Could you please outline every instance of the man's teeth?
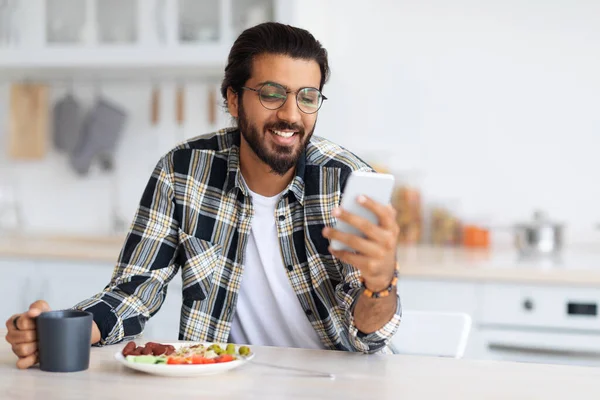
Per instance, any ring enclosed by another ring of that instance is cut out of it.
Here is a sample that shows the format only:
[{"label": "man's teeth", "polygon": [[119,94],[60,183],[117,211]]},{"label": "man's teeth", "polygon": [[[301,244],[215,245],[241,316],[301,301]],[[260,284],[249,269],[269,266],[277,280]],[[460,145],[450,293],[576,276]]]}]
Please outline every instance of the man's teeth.
[{"label": "man's teeth", "polygon": [[276,135],[281,136],[285,138],[289,138],[293,136],[295,132],[286,132],[282,131],[272,130]]}]

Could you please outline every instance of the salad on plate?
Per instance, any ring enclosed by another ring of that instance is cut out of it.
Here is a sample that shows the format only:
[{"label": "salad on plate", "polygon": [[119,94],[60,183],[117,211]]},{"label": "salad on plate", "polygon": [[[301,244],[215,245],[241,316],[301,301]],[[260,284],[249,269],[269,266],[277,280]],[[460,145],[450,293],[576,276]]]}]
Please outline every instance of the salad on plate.
[{"label": "salad on plate", "polygon": [[153,342],[149,342],[142,346],[138,346],[132,341],[127,344],[123,349],[121,353],[125,360],[129,363],[159,365],[197,365],[226,363],[250,358],[253,354],[248,346],[237,346],[234,344],[208,344],[202,343],[182,344],[177,347],[171,344],[164,344]]}]

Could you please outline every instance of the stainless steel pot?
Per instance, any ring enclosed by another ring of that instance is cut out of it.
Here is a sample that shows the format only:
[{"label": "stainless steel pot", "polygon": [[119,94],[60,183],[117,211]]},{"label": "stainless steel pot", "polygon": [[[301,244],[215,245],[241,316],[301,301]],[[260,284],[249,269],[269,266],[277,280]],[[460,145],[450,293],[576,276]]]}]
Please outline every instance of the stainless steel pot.
[{"label": "stainless steel pot", "polygon": [[515,226],[515,244],[519,253],[523,256],[553,256],[557,255],[561,252],[563,244],[564,225],[550,221],[545,213],[538,211],[534,214],[533,222],[525,223],[520,223]]}]

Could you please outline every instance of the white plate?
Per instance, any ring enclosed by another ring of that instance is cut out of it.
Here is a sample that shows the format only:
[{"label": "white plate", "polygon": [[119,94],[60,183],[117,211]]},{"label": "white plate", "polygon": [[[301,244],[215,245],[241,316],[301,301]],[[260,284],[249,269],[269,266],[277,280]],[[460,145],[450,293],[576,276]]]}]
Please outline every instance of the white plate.
[{"label": "white plate", "polygon": [[[157,375],[175,377],[192,377],[219,374],[242,366],[254,357],[253,353],[241,359],[223,363],[207,364],[167,365],[169,364],[144,364],[127,361],[122,354],[122,347],[121,350],[115,354],[115,359],[127,367],[135,370]],[[214,343],[207,343],[189,342],[181,343],[164,343],[160,343],[172,345],[177,349],[181,347],[199,344],[204,344],[206,347]],[[218,344],[225,348],[227,344]],[[236,346],[236,352],[238,352],[240,346]]]}]

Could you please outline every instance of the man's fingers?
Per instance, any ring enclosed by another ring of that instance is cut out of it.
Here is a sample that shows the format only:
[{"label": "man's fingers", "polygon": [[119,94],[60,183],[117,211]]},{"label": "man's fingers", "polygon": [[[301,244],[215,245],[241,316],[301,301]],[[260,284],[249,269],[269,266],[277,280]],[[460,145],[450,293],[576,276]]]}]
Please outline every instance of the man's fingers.
[{"label": "man's fingers", "polygon": [[12,346],[12,350],[19,358],[16,364],[19,369],[25,369],[30,367],[38,362],[38,350],[36,324],[35,318],[43,312],[51,310],[49,306],[45,301],[41,300],[32,304],[26,313],[14,315],[6,321],[7,330],[6,339]]},{"label": "man's fingers", "polygon": [[[30,318],[29,313],[25,313],[20,315],[16,322],[17,327],[19,331],[24,331],[35,330],[36,328],[36,324],[35,320],[31,317]],[[14,330],[14,325],[13,328]]]},{"label": "man's fingers", "polygon": [[379,226],[373,223],[368,220],[357,215],[350,213],[342,208],[338,208],[333,211],[333,215],[340,220],[346,222],[351,225],[355,227],[365,234],[367,238],[377,242],[381,242],[386,236],[386,231]]},{"label": "man's fingers", "polygon": [[8,332],[20,330],[30,330],[35,329],[36,325],[35,326],[35,321],[27,316],[27,312],[23,314],[16,314],[10,317],[6,322],[6,327]]},{"label": "man's fingers", "polygon": [[37,334],[35,330],[18,331],[13,329],[7,333],[6,338],[7,341],[12,344],[17,344],[35,342],[37,339]]},{"label": "man's fingers", "polygon": [[30,355],[19,359],[16,364],[17,368],[21,369],[25,369],[30,367],[34,365],[38,362],[38,356],[37,352],[35,353]]},{"label": "man's fingers", "polygon": [[384,205],[375,201],[371,199],[367,196],[358,196],[357,202],[361,205],[374,213],[377,217],[379,221],[380,226],[385,229],[389,230],[394,227],[395,223],[395,215],[396,213],[394,209],[391,205]]},{"label": "man's fingers", "polygon": [[20,358],[27,357],[33,354],[37,351],[38,347],[37,342],[30,342],[32,343],[13,344],[12,347],[13,352]]},{"label": "man's fingers", "polygon": [[333,228],[326,227],[323,231],[324,237],[330,240],[337,240],[347,245],[362,255],[368,256],[372,258],[379,258],[383,256],[383,250],[377,243],[352,234],[342,232]]},{"label": "man's fingers", "polygon": [[6,327],[9,332],[13,329],[15,329],[14,324],[14,319],[19,315],[17,314],[16,314],[7,319],[7,320],[5,324]]},{"label": "man's fingers", "polygon": [[27,313],[27,314],[30,318],[34,318],[38,316],[43,312],[50,311],[50,307],[46,301],[42,300],[38,300],[30,305],[30,307]]},{"label": "man's fingers", "polygon": [[362,272],[367,272],[368,274],[367,267],[369,258],[358,254],[343,250],[334,250],[331,248],[329,248],[330,253],[335,257],[344,262],[353,266],[357,269]]}]

